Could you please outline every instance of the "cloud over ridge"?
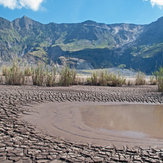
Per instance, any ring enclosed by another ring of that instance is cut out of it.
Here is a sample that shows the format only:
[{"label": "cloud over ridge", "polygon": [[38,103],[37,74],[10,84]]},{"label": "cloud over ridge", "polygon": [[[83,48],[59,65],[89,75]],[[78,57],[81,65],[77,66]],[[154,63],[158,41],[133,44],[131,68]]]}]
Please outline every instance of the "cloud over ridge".
[{"label": "cloud over ridge", "polygon": [[19,8],[20,9],[24,7],[24,8],[28,8],[33,10],[36,11],[38,10],[41,4],[44,0],[0,0],[0,5],[4,5],[2,6],[7,7],[11,9]]}]

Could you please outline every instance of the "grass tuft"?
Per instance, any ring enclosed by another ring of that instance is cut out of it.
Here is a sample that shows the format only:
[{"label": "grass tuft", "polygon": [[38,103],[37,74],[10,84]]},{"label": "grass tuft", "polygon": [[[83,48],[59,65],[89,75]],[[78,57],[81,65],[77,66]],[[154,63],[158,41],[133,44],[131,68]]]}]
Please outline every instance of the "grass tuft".
[{"label": "grass tuft", "polygon": [[159,71],[156,71],[155,74],[157,82],[158,87],[158,91],[163,92],[163,67],[160,67]]},{"label": "grass tuft", "polygon": [[5,84],[12,85],[23,85],[24,83],[25,78],[24,73],[21,69],[20,65],[21,64],[17,62],[19,61],[14,61],[11,67],[3,67],[3,68],[2,72],[5,77]]},{"label": "grass tuft", "polygon": [[107,86],[108,85],[108,81],[109,77],[108,73],[105,69],[105,71],[100,71],[99,78],[99,85],[102,86]]},{"label": "grass tuft", "polygon": [[64,86],[68,86],[72,85],[76,83],[76,72],[73,68],[72,71],[68,66],[64,66],[60,72],[60,74],[59,85]]},{"label": "grass tuft", "polygon": [[106,71],[100,71],[99,74],[96,70],[96,72],[93,72],[90,78],[87,79],[87,84],[90,85],[88,84],[93,85],[108,86],[121,86],[125,84],[126,80],[124,77],[119,74],[117,75],[113,73],[109,73]]},{"label": "grass tuft", "polygon": [[156,85],[157,84],[157,80],[155,76],[156,75],[152,75],[151,77],[150,75],[150,85]]},{"label": "grass tuft", "polygon": [[54,66],[50,72],[48,70],[46,73],[46,86],[51,87],[55,86],[56,74],[56,69]]},{"label": "grass tuft", "polygon": [[144,73],[142,72],[138,72],[136,75],[136,79],[135,84],[138,85],[145,85],[146,83],[145,77],[146,79],[146,77]]},{"label": "grass tuft", "polygon": [[28,66],[27,65],[24,69],[24,75],[27,76],[32,76],[33,72],[33,68]]},{"label": "grass tuft", "polygon": [[109,76],[108,81],[108,85],[111,86],[121,86],[125,84],[126,83],[126,79],[127,78],[123,77],[119,72],[118,75],[114,74],[115,73],[110,73]]},{"label": "grass tuft", "polygon": [[33,83],[33,85],[42,86],[46,85],[45,84],[45,79],[46,75],[45,68],[43,64],[38,64],[36,68],[33,69],[32,77]]}]

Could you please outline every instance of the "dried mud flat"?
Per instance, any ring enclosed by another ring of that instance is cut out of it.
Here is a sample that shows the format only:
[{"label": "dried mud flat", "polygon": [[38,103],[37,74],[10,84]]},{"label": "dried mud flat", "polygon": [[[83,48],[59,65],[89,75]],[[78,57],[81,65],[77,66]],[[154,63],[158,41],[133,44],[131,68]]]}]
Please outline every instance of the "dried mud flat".
[{"label": "dried mud flat", "polygon": [[163,95],[157,91],[157,86],[127,87],[116,88],[110,87],[100,87],[78,86],[68,87],[70,88],[62,87],[51,88],[28,86],[0,86],[0,162],[10,163],[11,162],[47,162],[163,162],[163,149],[153,146],[146,148],[139,146],[130,147],[126,146],[119,147],[113,145],[101,146],[90,144],[77,143],[64,140],[47,135],[37,131],[35,127],[21,120],[22,114],[28,114],[32,105],[38,105],[38,103],[53,102],[60,102],[58,103],[67,102],[110,102],[141,103],[158,104],[163,103]]}]

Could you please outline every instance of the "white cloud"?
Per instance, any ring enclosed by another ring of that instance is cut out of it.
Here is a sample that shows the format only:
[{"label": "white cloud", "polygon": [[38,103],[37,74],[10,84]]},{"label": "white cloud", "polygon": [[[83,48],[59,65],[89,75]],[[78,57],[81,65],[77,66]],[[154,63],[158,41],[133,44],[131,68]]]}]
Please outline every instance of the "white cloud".
[{"label": "white cloud", "polygon": [[41,4],[44,0],[0,0],[0,5],[4,5],[2,6],[7,7],[11,9],[20,8],[24,8],[22,7],[26,8],[29,8],[35,11],[37,11],[39,8]]},{"label": "white cloud", "polygon": [[0,4],[4,6],[4,7],[8,7],[8,8],[12,9],[16,8],[17,4],[17,1],[15,0],[0,0]]},{"label": "white cloud", "polygon": [[[163,0],[150,0],[150,1],[153,7],[154,6],[156,5],[162,7],[163,5]],[[144,0],[147,1],[149,0]]]}]

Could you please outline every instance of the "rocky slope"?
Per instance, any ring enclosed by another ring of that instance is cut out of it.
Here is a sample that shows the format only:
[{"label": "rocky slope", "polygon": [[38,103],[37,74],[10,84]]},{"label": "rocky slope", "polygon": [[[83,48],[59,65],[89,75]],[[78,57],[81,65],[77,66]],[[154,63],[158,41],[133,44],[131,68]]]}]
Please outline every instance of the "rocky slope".
[{"label": "rocky slope", "polygon": [[75,66],[77,68],[99,68],[119,66],[123,64],[127,68],[131,68],[149,73],[153,71],[162,64],[163,36],[163,31],[162,27],[163,23],[163,18],[158,19],[157,21],[147,25],[121,24],[113,24],[109,25],[95,22],[89,20],[81,23],[71,24],[58,24],[52,23],[46,24],[42,24],[25,16],[17,19],[11,22],[3,18],[0,18],[0,58],[1,62],[10,61],[16,56],[26,59],[31,64],[35,63],[39,61],[47,63],[53,63],[51,62],[62,64],[65,62],[71,66]]}]

